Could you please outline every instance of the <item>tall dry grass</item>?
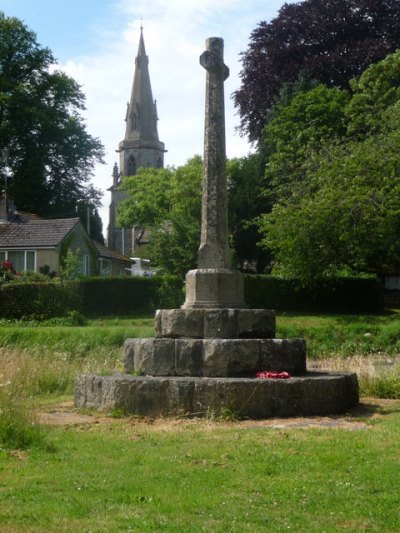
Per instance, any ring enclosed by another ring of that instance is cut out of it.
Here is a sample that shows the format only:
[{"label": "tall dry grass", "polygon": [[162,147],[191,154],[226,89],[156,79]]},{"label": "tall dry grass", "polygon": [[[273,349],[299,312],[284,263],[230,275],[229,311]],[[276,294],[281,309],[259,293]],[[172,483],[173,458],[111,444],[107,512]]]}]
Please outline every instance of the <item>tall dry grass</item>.
[{"label": "tall dry grass", "polygon": [[43,448],[51,448],[46,439],[46,430],[38,424],[35,414],[39,401],[50,395],[62,395],[72,393],[74,377],[79,373],[104,372],[117,367],[121,350],[105,348],[88,353],[85,357],[76,357],[67,352],[54,352],[50,350],[12,348],[0,348],[0,448],[15,448],[22,449],[35,446]]},{"label": "tall dry grass", "polygon": [[333,357],[321,360],[310,361],[308,365],[309,370],[329,370],[341,372],[355,372],[358,377],[361,395],[373,396],[381,398],[400,399],[400,358],[381,354],[377,356],[356,355],[356,356],[344,358]]},{"label": "tall dry grass", "polygon": [[85,356],[77,357],[68,352],[47,350],[42,350],[37,347],[30,349],[26,348],[0,347],[0,387],[6,387],[25,399],[52,394],[61,395],[71,393],[74,379],[77,374],[94,372],[103,373],[119,367],[119,361],[121,354],[121,348],[98,347],[94,350],[87,352]]}]

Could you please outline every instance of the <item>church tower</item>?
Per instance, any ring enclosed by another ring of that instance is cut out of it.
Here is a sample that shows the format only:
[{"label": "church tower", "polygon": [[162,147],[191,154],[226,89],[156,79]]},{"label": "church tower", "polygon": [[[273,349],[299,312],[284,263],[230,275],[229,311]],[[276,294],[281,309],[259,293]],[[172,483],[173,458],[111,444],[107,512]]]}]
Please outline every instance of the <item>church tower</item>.
[{"label": "church tower", "polygon": [[[127,255],[131,255],[135,248],[135,235],[134,228],[122,228],[116,226],[116,210],[120,202],[127,198],[127,194],[119,189],[122,177],[135,175],[140,167],[163,168],[165,148],[164,143],[159,141],[157,125],[158,120],[156,103],[153,99],[148,65],[149,61],[146,54],[142,26],[141,29],[138,51],[135,61],[135,70],[130,100],[127,105],[125,138],[119,143],[120,164],[120,173],[115,165],[113,171],[113,185],[108,189],[111,193],[110,216],[108,231],[108,247]],[[138,231],[139,236],[143,233]]]}]

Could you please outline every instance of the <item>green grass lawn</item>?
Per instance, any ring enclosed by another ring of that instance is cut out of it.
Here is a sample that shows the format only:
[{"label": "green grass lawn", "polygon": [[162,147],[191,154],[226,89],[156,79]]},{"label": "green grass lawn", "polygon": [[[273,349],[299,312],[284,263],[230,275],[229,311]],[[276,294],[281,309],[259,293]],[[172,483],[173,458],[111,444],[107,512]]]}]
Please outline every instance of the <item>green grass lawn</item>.
[{"label": "green grass lawn", "polygon": [[75,531],[80,532],[148,531],[199,532],[324,531],[399,531],[400,515],[399,468],[400,402],[394,401],[376,418],[365,417],[365,429],[276,429],[249,424],[194,421],[147,423],[135,419],[107,420],[102,423],[50,429],[47,439],[55,447],[53,451],[32,448],[26,453],[0,452],[0,531],[15,532]]},{"label": "green grass lawn", "polygon": [[[74,377],[79,373],[121,370],[121,346],[126,337],[150,337],[153,333],[153,317],[92,319],[80,326],[63,323],[0,323],[0,533],[71,531],[76,532],[150,531],[193,532],[322,531],[400,531],[399,463],[400,400],[387,401],[378,417],[371,408],[366,414],[353,413],[348,419],[360,419],[364,424],[347,429],[333,427],[321,429],[290,427],[274,429],[257,424],[207,420],[144,421],[136,418],[106,419],[98,424],[92,415],[92,423],[44,428],[37,422],[36,413],[56,409],[61,400],[71,402]],[[400,317],[397,313],[377,316],[327,316],[281,315],[277,316],[277,336],[282,337],[305,336],[313,363],[323,362],[368,365],[372,358],[386,356],[394,359],[399,355]],[[398,369],[389,379],[381,375],[372,379],[374,386],[362,390],[377,396],[400,399],[400,377]]]},{"label": "green grass lawn", "polygon": [[[303,337],[307,340],[308,356],[314,359],[325,358],[333,355],[344,357],[361,354],[366,355],[377,353],[400,354],[400,311],[394,311],[381,315],[311,315],[288,313],[277,314],[277,338]],[[98,347],[119,348],[127,337],[151,337],[154,333],[154,316],[146,315],[132,318],[120,317],[87,319],[84,325],[69,324],[63,319],[43,323],[0,320],[0,347],[35,348],[63,351],[83,355]]]},{"label": "green grass lawn", "polygon": [[332,356],[346,357],[356,355],[365,355],[382,353],[400,355],[400,313],[396,311],[381,315],[317,315],[277,314],[277,336],[282,338],[301,337],[307,339],[308,357],[315,359],[324,358]]}]

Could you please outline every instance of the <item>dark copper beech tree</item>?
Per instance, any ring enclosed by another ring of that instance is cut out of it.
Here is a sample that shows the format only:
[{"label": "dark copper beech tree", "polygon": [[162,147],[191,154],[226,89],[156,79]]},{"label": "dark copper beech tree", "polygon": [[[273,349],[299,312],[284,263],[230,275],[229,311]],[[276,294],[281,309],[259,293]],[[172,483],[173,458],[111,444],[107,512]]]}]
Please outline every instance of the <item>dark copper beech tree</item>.
[{"label": "dark copper beech tree", "polygon": [[269,113],[275,102],[280,90],[285,83],[295,81],[301,72],[306,72],[309,77],[327,85],[342,88],[349,88],[349,81],[363,72],[369,65],[382,59],[400,47],[400,0],[307,0],[300,2],[284,4],[277,17],[270,22],[262,21],[251,34],[248,48],[242,55],[241,87],[232,95],[241,119],[241,131],[253,142],[258,142]]}]

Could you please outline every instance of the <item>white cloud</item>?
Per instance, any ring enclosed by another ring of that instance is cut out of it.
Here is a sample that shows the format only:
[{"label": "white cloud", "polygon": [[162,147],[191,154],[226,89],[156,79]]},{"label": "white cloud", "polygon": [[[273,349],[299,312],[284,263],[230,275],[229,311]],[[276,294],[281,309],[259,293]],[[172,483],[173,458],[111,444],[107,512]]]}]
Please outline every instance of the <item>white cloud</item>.
[{"label": "white cloud", "polygon": [[[115,0],[114,9],[119,12],[122,26],[115,30],[97,27],[96,31],[101,34],[101,45],[96,56],[72,58],[61,67],[82,85],[86,98],[87,110],[85,114],[89,133],[101,140],[106,148],[106,166],[96,168],[95,185],[105,191],[111,184],[112,163],[118,160],[115,150],[124,135],[126,102],[130,99],[130,94],[141,24],[143,24],[146,50],[148,56],[153,95],[157,100],[160,140],[164,142],[168,151],[165,160],[167,165],[180,165],[193,155],[203,152],[203,134],[205,71],[200,67],[198,59],[205,46],[205,39],[211,36],[219,36],[225,39],[225,62],[230,68],[230,76],[225,84],[227,152],[228,157],[245,155],[250,149],[249,144],[234,131],[239,122],[230,97],[231,93],[241,85],[238,76],[240,69],[239,52],[246,49],[250,33],[261,20],[272,18],[282,4],[283,0],[271,0],[266,8],[264,0],[250,0],[246,3],[240,0],[155,0],[151,2],[147,0]],[[108,222],[109,193],[105,192],[103,200],[104,207],[101,211],[105,234]]]}]

